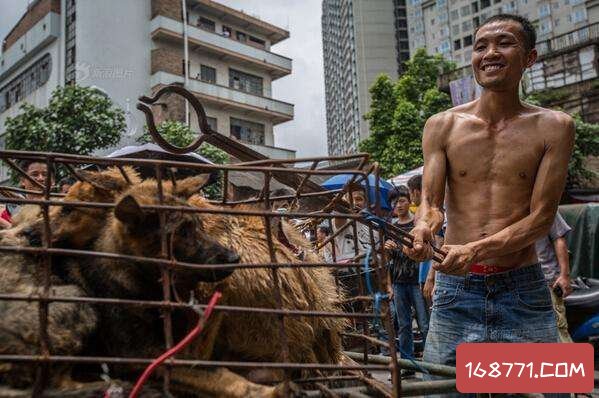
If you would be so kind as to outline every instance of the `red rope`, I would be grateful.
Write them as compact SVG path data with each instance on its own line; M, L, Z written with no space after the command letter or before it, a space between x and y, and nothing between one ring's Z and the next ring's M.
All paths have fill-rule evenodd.
M166 360L177 353L185 347L201 333L204 324L208 319L217 302L221 297L223 293L216 291L211 298L202 317L198 321L197 326L175 346L167 351L149 365L136 383L128 398L136 398L145 383L154 370ZM110 398L107 391L105 398Z

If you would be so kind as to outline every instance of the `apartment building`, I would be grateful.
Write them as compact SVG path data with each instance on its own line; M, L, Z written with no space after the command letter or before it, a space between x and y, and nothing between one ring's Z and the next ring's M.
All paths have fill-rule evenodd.
M404 62L410 58L407 26L408 28L405 0L322 0L322 26L328 149L329 155L341 155L358 151L358 142L369 135L368 122L363 119L370 107L370 95L368 90L378 76L383 73L395 80L402 71Z
M532 21L537 28L538 42L543 42L599 21L599 1L569 0L408 0L407 8L410 44L410 50L413 51L418 48L426 48L429 53L438 53L455 62L458 68L469 65L471 57L474 31L484 20L493 15L507 13L522 15Z
M131 144L143 131L145 121L142 114L135 109L136 100L141 94L150 95L168 83L185 84L184 39L188 46L188 80L185 86L196 95L204 106L212 128L223 134L231 136L272 158L293 158L296 151L274 147L273 126L293 119L293 105L272 97L272 82L291 73L293 60L271 51L271 46L289 37L289 31L211 0L187 0L184 14L181 0L149 0L129 1L107 0L36 0L29 5L26 13L4 39L0 65L0 135L7 117L17 114L20 103L27 102L44 107L54 87L72 83L99 88L126 112L128 129L120 144ZM174 96L159 102L156 110L159 117L185 121L185 103ZM191 128L198 129L195 113L190 112ZM183 14L188 20L183 25Z

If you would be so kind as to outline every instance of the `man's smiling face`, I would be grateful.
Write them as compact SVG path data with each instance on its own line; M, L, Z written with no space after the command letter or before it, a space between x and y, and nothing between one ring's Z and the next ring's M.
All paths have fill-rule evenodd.
M527 50L525 42L523 27L519 22L511 20L500 20L491 22L481 27L476 34L472 55L472 66L476 80L484 88L501 90L518 84L526 67L532 65L536 59L536 50Z

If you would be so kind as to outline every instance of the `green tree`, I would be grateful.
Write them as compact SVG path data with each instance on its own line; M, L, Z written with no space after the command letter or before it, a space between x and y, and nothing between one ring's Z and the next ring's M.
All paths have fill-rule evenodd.
M117 144L126 126L124 112L119 108L115 107L111 100L98 90L74 85L70 85L63 87L59 87L53 92L47 107L41 109L26 103L20 106L21 113L14 117L6 119L6 148L14 150L24 150L69 153L84 155L88 155L98 149L106 148Z
M360 150L370 153L373 159L379 162L383 169L383 177L389 177L422 165L422 157L421 140L424 124L429 117L450 107L451 103L449 96L437 89L437 78L439 74L449 72L455 67L453 63L445 60L439 55L429 56L424 49L420 49L414 54L413 58L406 63L406 71L395 83L386 75L379 76L370 89L372 101L370 111L364 116L369 123L371 135L359 144Z
M595 123L585 123L578 113L573 115L576 130L575 141L572 156L569 163L568 175L566 185L567 188L580 188L588 186L592 180L599 177L599 173L586 167L589 156L599 156L599 124ZM531 94L524 99L527 103L539 106L543 106L549 104L559 95L563 96L563 93L556 89L557 93L550 91L543 91Z
M162 136L166 140L173 145L180 147L185 147L191 144L197 137L197 133L193 132L190 128L183 123L176 121L164 121L157 126L157 130ZM208 143L204 143L195 151L216 164L226 164L229 160L229 155L225 152ZM219 178L218 182L206 188L205 193L208 198L215 199L221 197L222 187L222 182ZM151 135L146 131L143 135L138 138L138 142L143 143L153 142Z

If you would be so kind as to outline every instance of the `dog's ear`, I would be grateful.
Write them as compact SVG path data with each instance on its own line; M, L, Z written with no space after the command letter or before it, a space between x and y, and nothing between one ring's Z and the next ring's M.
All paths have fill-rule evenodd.
M191 196L200 192L203 187L207 185L210 180L210 174L201 174L201 175L190 177L177 181L174 191L174 195L187 199L191 197Z
M131 166L125 166L122 171L127 175L128 181L116 167L110 168L100 172L96 171L78 170L77 173L80 179L91 184L94 188L111 193L121 192L130 187L132 184L139 183L140 179L138 173Z
M111 175L107 175L100 172L80 170L76 172L81 180L90 184L95 188L102 191L111 192L117 192L121 191L125 188L124 179L120 179L115 178Z
M118 202L115 208L114 214L116 218L120 221L125 224L133 227L138 226L143 222L144 218L144 213L135 198L130 195L127 195Z

